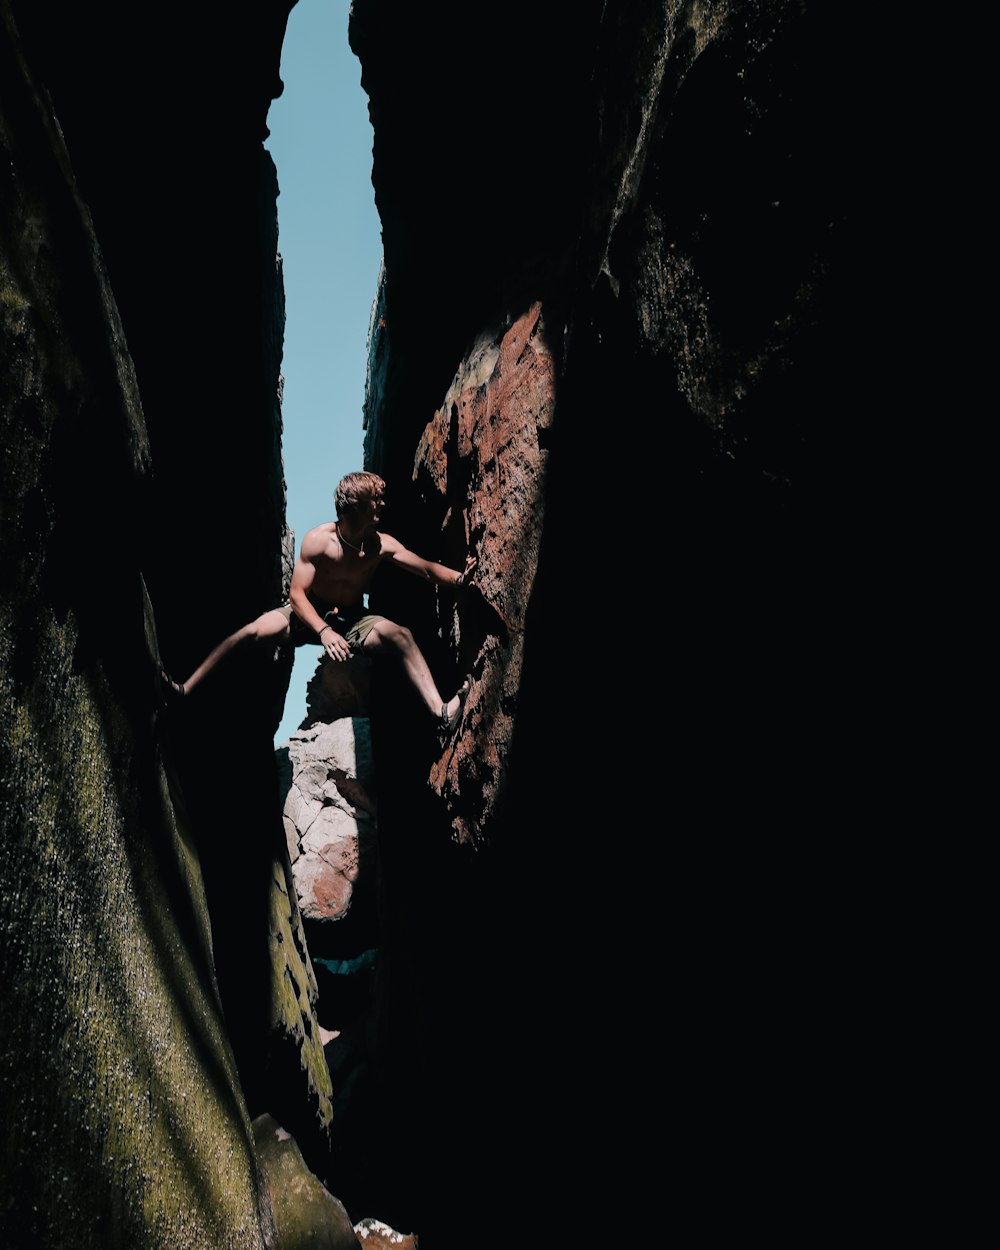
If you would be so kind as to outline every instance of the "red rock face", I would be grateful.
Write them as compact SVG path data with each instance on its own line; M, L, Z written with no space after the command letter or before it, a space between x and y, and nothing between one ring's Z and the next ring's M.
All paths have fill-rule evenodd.
M458 842L480 842L502 790L503 767L513 729L513 716L504 709L513 706L520 683L525 617L536 573L543 520L546 458L540 434L552 424L556 392L554 362L546 340L541 304L536 302L507 328L494 334L484 333L460 365L448 394L423 433L415 460L414 478L424 478L443 496L447 496L449 471L468 483L464 521L468 549L479 561L470 595L478 595L488 611L466 611L467 597L459 597L445 628L455 640L474 681L461 727L430 771L430 785L448 802L453 832ZM461 800L461 788L476 796L475 817Z

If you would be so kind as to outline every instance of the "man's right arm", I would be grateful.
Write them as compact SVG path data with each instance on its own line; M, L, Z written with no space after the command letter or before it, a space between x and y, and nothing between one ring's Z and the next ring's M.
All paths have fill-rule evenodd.
M316 633L327 654L334 660L346 660L350 654L350 648L339 633L319 615L308 596L308 592L315 578L315 565L310 557L318 550L310 535L306 535L292 575L289 596L293 611L310 628Z

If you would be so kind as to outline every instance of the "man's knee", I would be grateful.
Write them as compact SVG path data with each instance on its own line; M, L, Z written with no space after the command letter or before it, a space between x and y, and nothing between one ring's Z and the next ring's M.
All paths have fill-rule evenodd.
M401 651L406 651L416 647L416 643L409 628L388 620L382 620L372 629L371 633L376 636L379 642Z
M273 610L263 614L247 625L240 632L245 639L258 642L289 636L290 632L290 624L287 616L279 610Z

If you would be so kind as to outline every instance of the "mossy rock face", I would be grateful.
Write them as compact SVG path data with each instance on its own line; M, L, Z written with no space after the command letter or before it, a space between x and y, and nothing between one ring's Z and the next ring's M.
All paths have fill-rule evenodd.
M272 963L272 1028L276 1035L297 1051L308 1089L303 1091L311 1105L315 1106L317 1124L321 1132L328 1130L333 1117L333 1088L315 1012L318 993L315 975L309 956L297 901L291 867L285 854L273 864L269 938Z
M296 1142L269 1114L254 1119L253 1128L258 1160L274 1214L277 1238L274 1250L358 1250L361 1245L344 1206L307 1167Z
M99 1250L109 1247L262 1250L257 1174L240 1087L213 983L207 920L197 861L168 804L166 780L157 794L155 770L144 779L132 760L137 790L130 794L113 763L129 756L129 738L107 715L106 692L70 672L71 634L55 629L50 633L52 668L38 679L31 699L4 675L0 724L5 756L14 763L5 805L2 895L4 1018L0 1048L0 1092L11 1134L0 1171L0 1242L10 1250L29 1245Z
M7 1134L0 1160L0 1244L9 1250L264 1250L269 1217L263 1207L248 1115L218 995L200 859L169 779L155 702L156 630L143 575L141 502L148 487L150 449L132 361L87 207L81 200L59 125L23 57L6 0L0 0L0 154L7 178L0 208L0 424L4 522L0 529L0 570L5 588L0 611L0 917L0 1106Z

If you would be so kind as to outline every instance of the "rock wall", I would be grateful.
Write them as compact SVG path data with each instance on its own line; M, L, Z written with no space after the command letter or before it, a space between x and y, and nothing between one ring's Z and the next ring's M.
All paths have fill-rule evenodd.
M0 538L5 590L0 617L3 862L0 889L4 1004L0 1017L0 1088L8 1137L0 1172L0 1237L5 1247L154 1247L263 1250L273 1226L270 1205L260 1186L248 1115L217 984L202 868L189 821L172 800L175 778L157 729L157 629L144 578L143 542L152 461L139 387L104 258L48 96L24 56L10 6L0 6L0 136L6 177L0 220L0 309L4 520Z
M403 12L378 0L354 0L350 28L375 131L373 181L386 254L369 354L366 462L389 479L394 529L420 551L458 567L468 550L480 558L480 584L457 598L388 580L376 586L378 609L415 624L445 683L471 670L476 681L461 735L443 754L427 745L398 688L374 682L372 727L378 772L394 779L378 806L386 921L379 1003L388 1105L409 1123L437 1125L436 1141L416 1155L399 1142L372 1143L373 1155L397 1176L407 1226L455 1247L475 1224L482 1245L524 1244L523 1211L559 1210L566 1244L617 1244L616 1211L644 1210L653 1184L639 1149L618 1153L638 1122L688 1143L676 1179L689 1203L712 1205L719 1184L747 1209L793 1225L821 1183L797 1150L804 1124L829 1115L824 1003L838 982L830 963L838 875L817 843L812 816L831 789L840 667L829 598L843 571L834 532L842 445L870 420L857 305L860 103L852 73L859 36L821 4L675 3L540 5L522 22L493 14L478 24L454 3Z
M144 14L114 3L92 14L60 3L5 3L0 8L0 131L5 167L0 254L5 599L2 623L4 861L0 889L5 974L0 1086L10 1138L0 1174L0 1237L5 1247L273 1247L274 1217L255 1157L250 1118L269 1111L301 1136L304 1151L328 1159L331 1081L315 1019L316 992L282 832L272 741L291 660L264 658L251 683L227 680L190 716L165 711L158 687L159 662L185 672L220 636L281 596L290 574L280 455L281 270L276 243L276 173L262 146L288 4L261 5L239 15L214 4L201 10L197 37L183 15ZM241 541L231 545L223 583L204 558L237 519Z
M141 512L132 534L155 615L162 659L170 672L188 673L222 637L285 597L290 566L280 451L283 296L277 240L277 173L264 147L267 108L282 86L277 73L288 2L278 0L235 13L226 5L209 5L200 13L196 39L184 14L136 16L128 5L110 5L94 16L60 3L15 6L25 53L46 85L102 250L141 394L152 463ZM327 1154L330 1080L313 1020L305 946L273 942L273 922L299 932L281 817L272 740L292 659L282 652L221 674L198 701L161 717L161 735L176 778L176 790L198 851L211 915L215 972L250 1114L276 1113L313 1159ZM209 551L223 551L222 577ZM302 1008L293 1025L291 998Z

